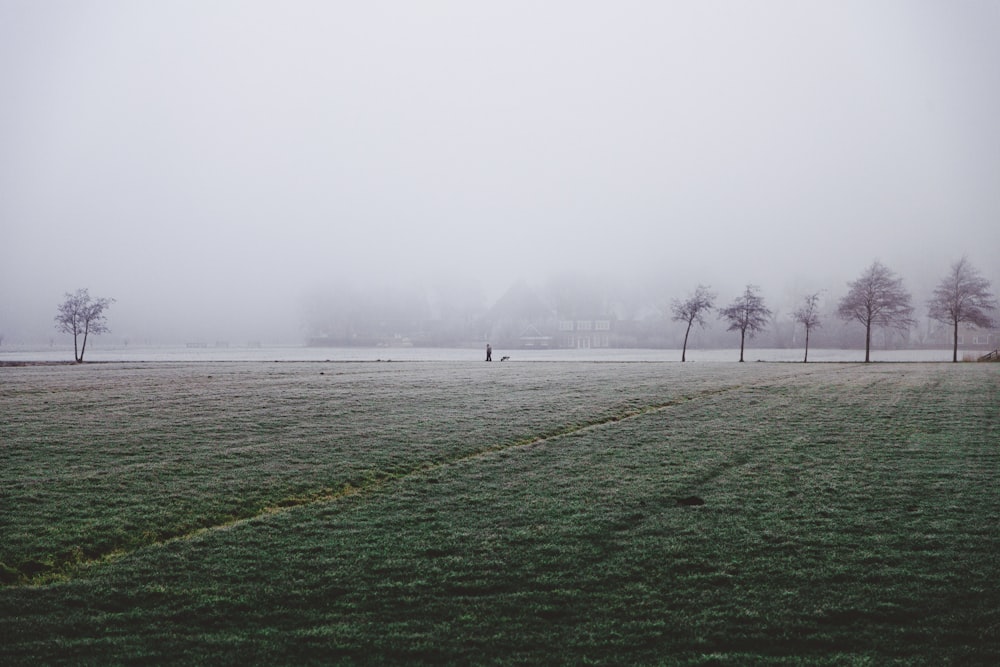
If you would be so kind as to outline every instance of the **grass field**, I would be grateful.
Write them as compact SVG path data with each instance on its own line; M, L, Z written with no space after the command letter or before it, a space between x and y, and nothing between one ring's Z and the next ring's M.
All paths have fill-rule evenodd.
M381 363L128 363L0 368L0 664L305 664L1000 664L1000 365L986 364Z

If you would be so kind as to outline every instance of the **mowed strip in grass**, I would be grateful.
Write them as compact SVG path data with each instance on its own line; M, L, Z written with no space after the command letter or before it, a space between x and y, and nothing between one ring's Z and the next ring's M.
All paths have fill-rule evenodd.
M1000 660L1000 595L996 589L1000 509L998 429L1000 378L994 365L554 364L351 364L126 366L2 369L1 404L23 409L3 422L3 562L38 562L34 580L65 578L42 587L15 582L0 590L3 662L352 662L859 663L992 664ZM109 526L118 531L119 558L79 570L58 556L79 543L99 544ZM55 436L76 429L77 439ZM681 505L690 496L705 504Z

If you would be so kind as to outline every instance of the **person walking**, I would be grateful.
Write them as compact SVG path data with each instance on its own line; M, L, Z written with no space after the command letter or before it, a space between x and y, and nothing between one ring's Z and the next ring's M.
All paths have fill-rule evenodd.
M486 361L491 363L492 359L492 349L490 344L488 343L486 347Z

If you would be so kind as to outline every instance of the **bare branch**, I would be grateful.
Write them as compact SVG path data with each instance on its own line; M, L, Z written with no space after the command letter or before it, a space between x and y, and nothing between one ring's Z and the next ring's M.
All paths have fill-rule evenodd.
M876 325L904 330L911 328L916 322L911 316L913 311L910 294L903 286L902 279L896 276L892 271L876 260L858 279L848 284L850 289L847 295L840 300L837 311L838 315L844 321L854 319L866 327L866 345L865 362L870 361L870 350L872 327Z
M941 280L928 303L928 316L936 320L953 326L953 362L957 362L958 334L959 324L963 322L983 328L989 328L996 325L992 314L998 309L998 302L990 290L991 285L967 259L964 255L960 260L953 263L947 275Z
M681 321L687 324L682 352L682 362L686 360L686 350L689 334L693 324L697 323L701 328L705 326L704 314L713 307L716 294L710 290L708 286L698 285L694 293L685 300L673 299L671 308L673 321Z
M739 330L741 334L740 361L744 361L744 342L747 337L753 338L755 334L765 330L772 311L765 306L762 298L757 293L758 287L751 285L747 285L745 292L728 306L719 310L719 317L729 321L728 331Z
M57 307L57 314L55 318L56 328L61 332L71 334L74 340L74 357L78 363L83 361L88 335L105 333L109 331L105 317L104 312L115 300L111 298L91 298L87 289L83 288L72 294L66 292L64 302ZM82 335L82 347L78 339Z
M814 328L819 328L821 324L818 308L819 298L820 292L815 292L804 297L804 301L802 305L792 313L792 318L797 322L803 324L805 331L805 347L804 362L808 362L808 352L810 331Z

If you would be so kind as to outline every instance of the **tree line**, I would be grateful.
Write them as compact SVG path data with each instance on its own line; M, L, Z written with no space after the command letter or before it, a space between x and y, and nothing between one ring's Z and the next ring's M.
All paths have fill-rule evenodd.
M848 283L848 293L837 302L836 314L841 320L859 322L865 329L865 362L869 362L873 328L878 327L906 330L914 325L912 299L901 278L877 259L855 280ZM988 328L996 325L992 315L999 305L991 290L991 283L963 256L952 264L946 275L939 282L927 304L929 317L952 327L953 362L957 362L959 329L962 323ZM716 309L717 294L707 286L699 285L687 298L671 300L672 320L686 324L680 361L686 361L686 351L693 326L706 327L706 317L714 310L728 325L728 331L737 331L740 337L739 361L744 362L745 342L765 330L773 314L755 285L749 283L743 292L730 303ZM58 307L55 324L59 331L73 336L75 361L80 364L83 360L89 335L109 332L105 312L115 300L110 298L92 298L86 288L65 294L65 299ZM808 361L810 333L823 325L819 309L820 292L805 295L791 317L805 329L804 363Z
M865 329L865 362L869 363L873 326L906 330L913 326L911 296L895 273L876 259L856 280L848 282L849 290L838 302L836 313L840 319L859 322ZM950 270L940 281L928 303L928 316L953 328L953 362L957 362L959 324L966 323L985 328L996 325L992 315L999 305L990 290L991 285L966 258L962 257L951 265ZM740 362L744 361L745 341L764 331L772 313L754 285L748 284L744 292L729 304L717 310L718 316L729 324L728 331L738 331L740 335ZM685 299L674 299L671 304L672 320L686 324L681 360L686 361L686 348L693 325L706 326L705 316L713 310L717 296L708 286L700 285ZM822 325L818 307L820 292L804 295L801 305L792 313L793 319L805 327L805 351L803 361L808 362L809 334Z

